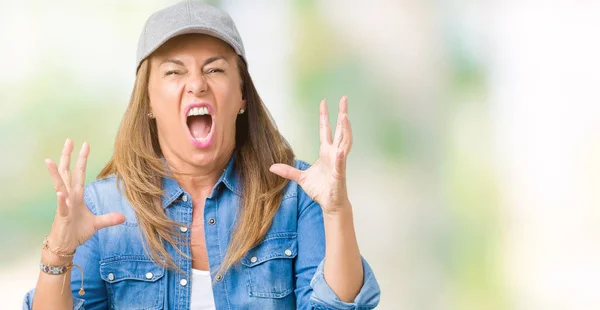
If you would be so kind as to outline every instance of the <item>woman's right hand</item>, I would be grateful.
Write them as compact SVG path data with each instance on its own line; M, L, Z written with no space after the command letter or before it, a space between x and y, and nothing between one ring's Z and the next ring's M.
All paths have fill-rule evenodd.
M103 215L94 215L87 207L84 202L84 187L86 168L89 151L89 144L84 142L78 156L76 165L72 175L70 169L70 159L73 148L73 142L68 138L64 144L58 168L50 158L45 160L46 165L53 181L58 204L51 230L48 239L48 247L57 253L64 254L73 253L77 247L93 236L96 231L103 228L120 224L125 221L124 215L115 212ZM50 253L52 262L64 262L65 259Z

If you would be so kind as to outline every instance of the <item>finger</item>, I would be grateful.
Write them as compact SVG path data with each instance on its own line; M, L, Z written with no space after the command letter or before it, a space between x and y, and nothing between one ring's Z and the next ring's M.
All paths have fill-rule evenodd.
M70 156L73 149L73 142L67 138L63 147L59 163L58 170L60 174L67 189L71 186L70 177Z
M347 96L342 96L340 99L339 105L338 108L338 114L348 113L347 98Z
M335 167L337 174L338 177L343 179L344 177L345 179L346 171L346 165L347 153L343 150L345 149L338 149L336 155Z
M94 227L96 231L100 229L116 225L121 224L126 221L125 220L125 216L123 214L116 212L112 212L112 213L101 215L95 217Z
M69 212L69 208L67 206L66 200L66 196L64 193L59 191L59 192L56 193L57 199L57 212L60 216L65 217L67 216Z
M335 131L335 135L333 143L333 146L339 148L343 139L344 139L344 132L342 128L342 120L345 114L341 114L343 115L338 115L338 118Z
M337 122L335 131L335 135L333 143L334 146L339 146L342 140L344 133L342 129L342 123L343 115L347 114L347 98L348 97L344 96L340 99L339 107Z
M293 181L297 183L298 183L303 172L295 168L285 164L275 164L271 166L269 170L273 173L278 175L282 177Z
M330 126L328 115L328 110L327 106L326 101L324 98L323 100L321 100L319 109L320 113L320 142L321 144L325 143L330 144L332 143L331 131Z
M343 114L341 124L342 122L342 129L341 129L343 133L339 148L344 150L344 153L347 155L352 147L353 139L350 121L349 122L348 116L347 114Z
M89 144L86 142L84 142L78 156L76 167L73 173L73 188L77 189L80 192L82 192L85 180L85 176L86 170L87 160L89 153Z
M53 182L55 192L62 192L66 193L67 191L61 176L57 168L55 163L50 159L45 159L45 163L50 174Z

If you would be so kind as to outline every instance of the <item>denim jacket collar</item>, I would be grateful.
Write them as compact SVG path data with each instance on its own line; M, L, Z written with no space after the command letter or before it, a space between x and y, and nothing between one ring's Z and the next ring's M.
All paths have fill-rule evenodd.
M224 184L231 191L241 197L241 191L239 177L236 171L234 161L235 156L232 155L223 173L213 188L209 197L210 198L215 197L218 193L220 184ZM184 191L179 185L176 180L170 177L163 177L162 184L163 191L162 204L163 209L168 207L174 201L179 198Z

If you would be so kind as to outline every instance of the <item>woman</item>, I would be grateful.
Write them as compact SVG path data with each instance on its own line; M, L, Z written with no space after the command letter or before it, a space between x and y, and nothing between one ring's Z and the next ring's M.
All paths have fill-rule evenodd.
M352 141L345 96L340 100L337 126L332 140L325 101L320 106L320 157L312 167L295 159L292 150L277 130L255 89L247 69L242 41L229 15L213 7L190 1L179 3L153 14L146 23L139 40L136 80L131 99L117 135L114 154L95 182L83 187L89 145L83 143L72 176L69 165L73 142L66 140L58 167L50 160L45 161L54 183L58 204L54 222L44 244L36 289L26 296L24 309L211 309L373 309L379 301L379 287L370 268L360 255L354 231L351 206L346 192L345 165Z

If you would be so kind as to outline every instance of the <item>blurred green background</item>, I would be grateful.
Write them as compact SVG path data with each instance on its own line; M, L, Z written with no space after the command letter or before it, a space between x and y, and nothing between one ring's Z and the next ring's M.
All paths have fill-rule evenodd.
M208 1L230 12L245 42L250 71L262 97L298 157L313 163L318 151L318 102L325 97L333 113L341 96L347 94L354 139L348 170L349 187L361 251L373 267L382 289L381 309L598 309L600 302L593 289L600 278L600 222L598 186L600 143L598 78L600 44L595 33L600 6L589 3L558 4L546 7L540 0L526 4L463 0L459 1L357 1L325 0L247 1ZM55 202L51 181L44 165L44 158L58 159L65 137L73 138L77 148L86 140L91 146L86 181L93 181L111 155L115 134L133 85L135 50L139 33L148 15L175 1L1 1L0 6L0 158L4 164L0 178L0 298L8 309L18 308L26 291L35 286L41 240L52 224Z

